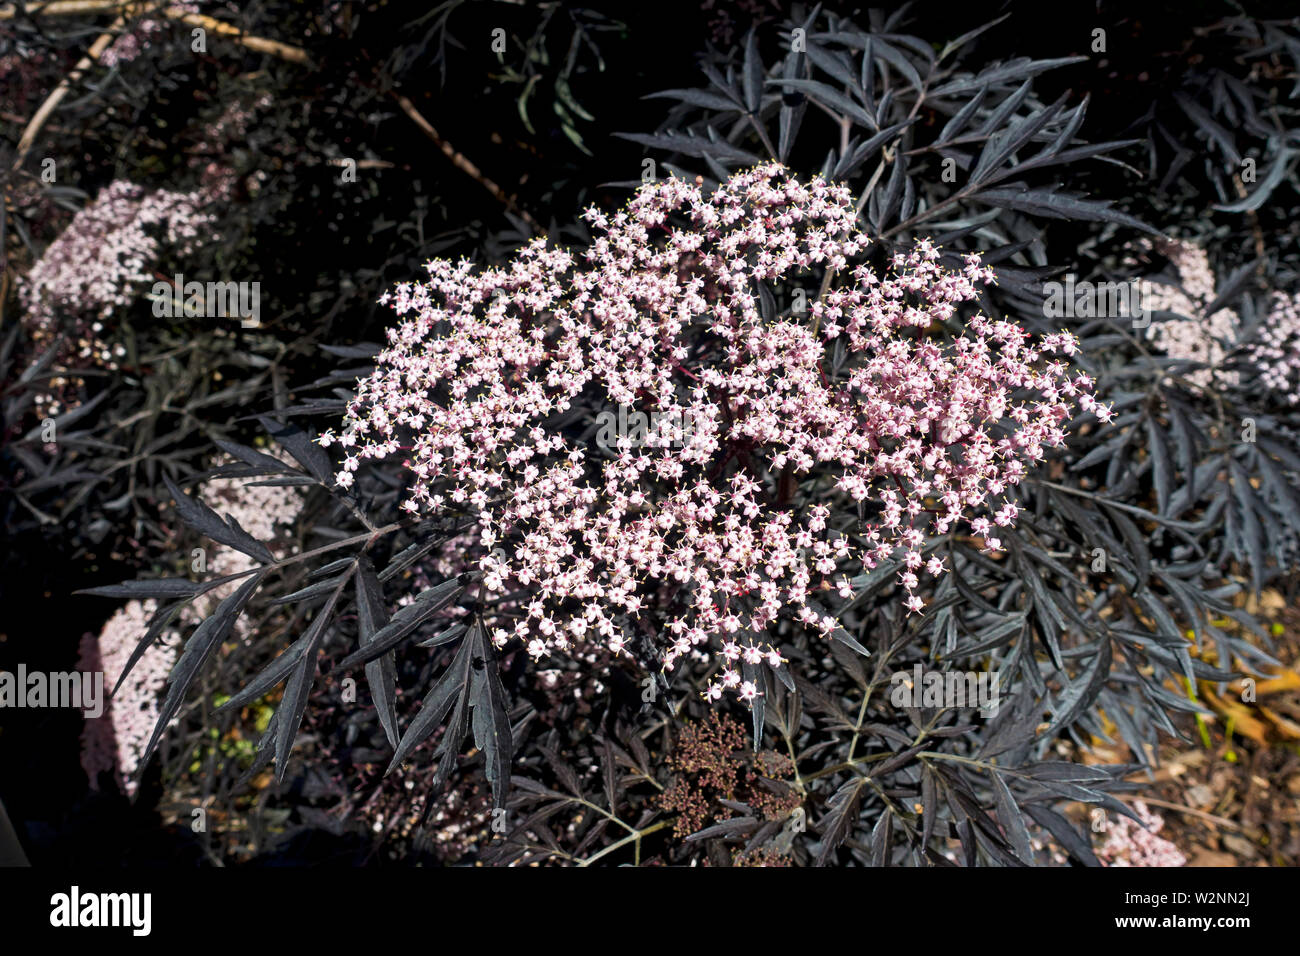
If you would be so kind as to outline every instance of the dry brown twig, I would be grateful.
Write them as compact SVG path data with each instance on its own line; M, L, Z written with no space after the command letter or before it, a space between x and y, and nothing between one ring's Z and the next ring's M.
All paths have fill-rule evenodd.
M307 50L288 44L250 35L227 23L175 7L153 10L162 4L141 3L136 0L47 0L47 2L27 4L23 9L28 15L66 15L114 11L120 13L110 28L96 40L87 54L64 79L31 119L19 142L13 169L20 167L40 130L71 88L100 56L124 25L127 17L151 12L188 25L203 28L220 37L232 40L254 51L268 54L289 62L311 65ZM438 147L454 165L481 185L509 210L519 216L534 230L541 232L540 224L496 183L481 172L478 167L443 138L406 96L392 93L401 109ZM0 20L13 19L18 13L17 4L0 7Z
M1253 837L1258 837L1259 833L1256 829L1229 819L1202 811L1188 806L1178 804L1148 795L1136 794L1118 794L1119 799L1132 803L1141 802L1198 818L1210 824L1236 830L1247 834Z
M45 122L84 74L99 57L114 39L125 21L124 17L118 17L108 31L100 35L91 46L88 52L60 82L38 109L26 126L17 146L13 169L20 168Z
M291 45L250 35L229 24L175 7L160 9L161 3L140 3L133 0L56 0L41 4L31 4L25 8L26 12L45 15L82 13L114 10L120 12L110 27L96 39L86 54L62 80L29 121L18 143L13 169L21 167L43 126L73 87L99 58L124 27L128 17L152 13L207 30L218 36L233 40L250 49L301 64L309 64L310 60L305 50ZM17 14L17 6L0 7L0 20L11 19Z
M20 11L30 16L41 15L45 16L82 14L117 10L128 5L133 0L48 0L48 2L39 2L29 3L21 7L17 4L11 4L0 8L0 20L14 19Z
M517 205L513 198L505 193L501 187L482 173L471 161L452 147L416 108L408 98L395 92L390 92L406 115L438 146L451 162L490 192L494 197L526 222L536 231L541 232L541 227L532 215Z
M275 56L280 59L304 65L310 65L310 58L306 50L292 45L247 34L232 25L201 14L191 13L175 7L170 7L161 12L169 18L193 26L203 28L217 35L237 42L251 50Z
M52 16L119 12L120 20L150 12L188 25L205 29L221 37L235 41L254 51L269 54L290 62L310 64L309 57L305 49L281 42L251 35L228 23L174 6L151 11L151 7L160 7L161 3L150 4L139 0L48 0L48 2L28 4L20 9L28 15ZM20 11L17 4L0 7L0 21L14 19ZM116 22L113 28L120 28Z

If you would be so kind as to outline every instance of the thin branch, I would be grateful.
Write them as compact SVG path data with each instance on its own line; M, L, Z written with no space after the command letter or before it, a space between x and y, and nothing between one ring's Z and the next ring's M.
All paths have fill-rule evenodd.
M1255 837L1259 835L1259 831L1255 829L1232 820L1187 806L1142 794L1116 794L1119 799L1132 803L1141 802L1195 817L1214 825L1233 829Z
M11 4L0 8L0 21L14 19L21 13L30 16L71 15L115 11L127 6L132 0L48 0L48 2L34 2L21 7L17 4Z
M238 43L253 51L268 54L290 62L311 66L311 60L306 50L292 45L251 35L232 25L201 14L192 13L178 7L170 7L162 12L167 18L210 31L215 34Z
M310 65L310 58L304 49L277 41L251 35L228 23L176 6L171 6L161 10L154 11L157 15L195 27L200 27L217 35L234 41L256 52L266 53L291 62ZM139 16L149 11L149 4L133 0L48 0L48 2L30 4L20 9L16 3L0 8L0 21L16 18L19 13L44 16L90 14L108 12L120 12L119 22L113 26L118 27L126 18Z
M207 30L220 37L232 40L251 50L275 56L286 61L309 65L310 58L304 49L276 41L250 35L230 24L176 7L153 11L148 4L113 3L96 5L100 0L64 0L64 2L28 7L28 11L66 14L111 9L122 10L109 29L98 37L85 55L59 84L29 121L18 143L13 170L21 167L45 123L72 89L114 40L125 25L128 16L154 12L169 19ZM13 19L18 9L12 5L0 9L0 20Z
M64 77L39 108L28 123L19 141L12 169L16 170L20 168L46 121L70 91L73 85L78 82L113 41L125 22L124 17L118 17L108 31L100 35L70 73Z
M539 234L542 230L538 222L525 210L518 206L512 197L508 196L500 186L486 176L467 158L453 148L416 108L408 98L391 90L390 93L407 116L430 138L455 166L479 183L500 202L526 222Z
M658 822L642 830L637 830L616 842L604 848L594 855L579 862L579 867L587 867L601 858L619 849L630 842L635 842L639 859L640 840L644 837L668 826L672 823L671 819Z

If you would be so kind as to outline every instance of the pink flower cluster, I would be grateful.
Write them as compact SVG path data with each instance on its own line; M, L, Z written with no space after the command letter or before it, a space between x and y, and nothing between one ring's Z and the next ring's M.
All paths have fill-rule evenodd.
M1275 293L1272 306L1256 340L1245 348L1246 359L1258 376L1260 386L1283 397L1288 404L1300 404L1300 294L1288 296L1282 293Z
M1204 366L1182 373L1191 382L1202 387L1234 385L1238 380L1237 373L1222 368L1228 349L1236 337L1239 321L1237 313L1225 307L1207 316L1204 311L1216 299L1216 279L1205 250L1183 240L1138 241L1139 249L1154 248L1169 259L1178 274L1179 288L1147 281L1142 284L1143 308L1153 311L1168 311L1188 318L1181 320L1152 320L1146 334L1156 348L1171 358L1194 361Z
M141 758L157 724L159 697L177 657L179 643L174 633L167 636L166 642L153 644L136 664L116 695L108 701L102 715L84 722L81 743L81 763L95 789L101 772L115 773L122 791L131 796L137 787L134 778ZM87 634L82 638L78 668L85 673L104 672L104 695L111 694L137 644L147 631L149 620L157 609L155 602L131 601L116 612L99 635Z
M140 286L154 282L150 272L166 247L182 255L190 253L214 220L200 210L205 201L200 194L160 190L151 192L122 179L108 185L74 217L66 229L51 243L20 284L20 298L24 308L24 322L38 346L62 334L68 335L69 347L62 360L77 368L92 364L113 368L126 351L120 343L111 346L105 324L114 309L134 301Z
M685 655L704 661L716 646L721 672L705 693L712 700L728 691L750 701L759 691L741 676L739 662L781 667L781 654L758 640L783 610L826 636L838 623L807 603L821 589L851 596L847 567L871 568L899 554L907 607L920 611L919 575L943 573L942 560L923 555L927 537L967 530L997 550L997 529L1013 524L1018 510L1005 496L1047 449L1062 443L1072 402L1107 419L1110 411L1092 400L1090 379L1066 368L1077 342L1065 332L1034 342L1020 326L977 314L962 325L957 310L994 276L973 254L959 271L947 270L927 241L893 259L886 277L849 261L867 247L848 189L816 179L806 185L773 163L737 174L710 195L679 178L647 185L619 214L585 213L596 237L581 261L535 240L506 268L477 271L467 262L430 261L428 283L404 283L382 298L402 317L370 377L360 382L339 435L327 431L319 441L346 449L337 484L348 488L360 461L405 451L413 478L406 511L433 513L451 503L477 514L485 592L531 589L532 598L511 630L495 629L498 647L517 637L535 659L595 641L617 654L642 635L658 648L666 671ZM609 456L545 420L594 399L693 423L686 440L661 424L637 446L625 436ZM763 316L758 284L811 282L814 269L843 278L803 315ZM833 527L832 507L853 512L860 501L879 512L851 527ZM843 374L832 377L827 355L839 339L847 357ZM665 618L666 635L654 634L650 614Z
M1113 825L1108 828L1106 840L1097 852L1098 857L1104 865L1111 867L1180 867L1188 863L1185 855L1171 842L1157 835L1163 826L1163 818L1149 809L1143 801L1135 801L1133 808L1148 828L1144 828L1125 816L1119 816Z
M146 16L141 18L122 34L101 54L99 61L103 66L114 67L130 62L138 57L151 46L151 38L164 30L165 21L152 17ZM167 7L187 13L198 13L198 3L187 2L172 2Z
M75 216L68 228L48 248L23 281L21 294L29 325L48 334L56 331L59 310L105 318L117 307L131 302L139 286L154 280L148 271L166 245L185 255L213 220L199 211L200 199L194 194L159 190L151 192L122 179L112 183ZM105 352L96 357L107 359L112 356Z

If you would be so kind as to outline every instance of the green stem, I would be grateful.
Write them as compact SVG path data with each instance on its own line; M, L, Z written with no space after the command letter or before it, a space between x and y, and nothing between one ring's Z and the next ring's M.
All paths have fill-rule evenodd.
M579 863L579 867L586 867L630 842L636 842L636 861L638 866L640 861L640 840L645 836L667 827L673 821L669 820L663 820L643 830L635 830L627 836Z

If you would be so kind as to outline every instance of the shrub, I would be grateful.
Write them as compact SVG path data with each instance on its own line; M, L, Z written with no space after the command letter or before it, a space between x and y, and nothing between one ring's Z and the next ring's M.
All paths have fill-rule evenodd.
M450 3L417 17L378 3L156 9L104 31L85 96L69 97L47 129L19 124L2 217L9 299L24 316L0 349L5 523L17 546L69 564L83 592L129 603L85 650L157 712L147 743L133 714L116 750L87 751L92 776L113 764L132 789L155 752L176 805L219 799L261 816L251 848L231 825L221 855L242 858L296 827L356 827L433 861L760 865L1113 863L1129 851L1094 846L1063 810L1078 801L1115 816L1115 839L1141 844L1146 811L1119 799L1137 769L1239 678L1276 664L1250 597L1293 572L1300 536L1295 297L1295 24L1235 16L1193 30L1189 55L1107 61L1055 35L1023 50L1005 18L982 24L796 6L715 3L671 19L646 9ZM173 275L267 279L264 328L153 314L143 286ZM17 66L15 108L37 105L84 51L53 12L16 19L0 60ZM239 24L198 57L177 45L191 18ZM57 170L79 169L79 189L34 174L35 134ZM1082 761L1099 741L1129 753L1132 765ZM1098 289L1144 291L1117 312ZM625 55L630 41L662 50L653 61ZM174 633L180 649L171 663L157 639ZM422 92L438 98L437 126L424 113Z

